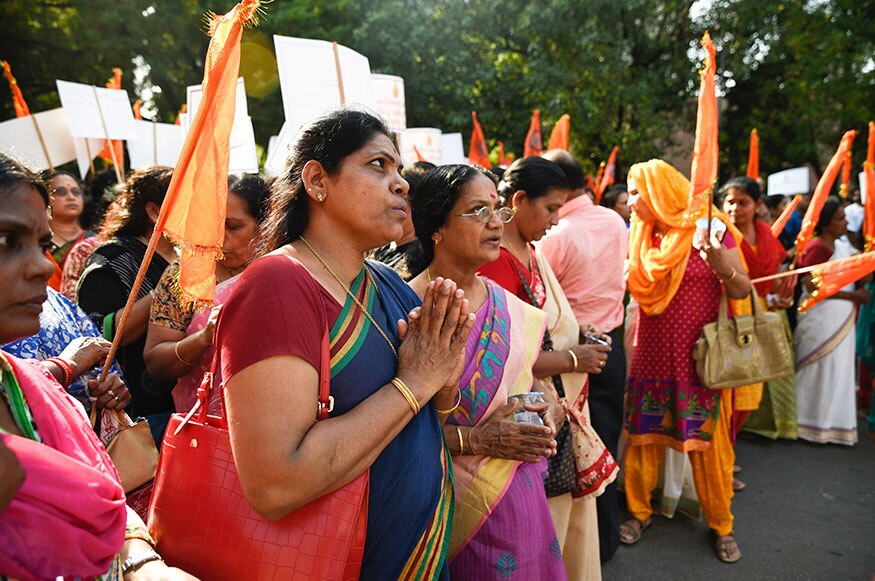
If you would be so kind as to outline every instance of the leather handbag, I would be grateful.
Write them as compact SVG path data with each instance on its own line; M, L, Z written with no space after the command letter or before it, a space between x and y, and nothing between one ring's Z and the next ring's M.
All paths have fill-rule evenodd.
M369 475L367 470L348 485L317 499L277 521L267 521L251 508L241 488L231 448L223 396L221 417L207 415L218 354L218 349L210 372L206 373L198 394L198 401L188 415L175 414L171 417L163 442L149 515L149 530L157 544L157 549L166 562L205 580L280 579L336 580L357 579L361 568L366 531ZM333 399L330 395L330 361L327 328L322 343L317 421L327 419L333 408Z
M729 318L727 298L724 293L720 303L717 321L705 325L694 347L693 356L699 378L706 387L713 389L726 389L778 379L793 374L793 361L789 331L778 314L762 310L756 290L751 288L752 314Z
M108 419L118 430L106 446L106 450L115 466L120 478L121 484L125 492L129 493L151 482L155 478L159 455L147 420L141 419L134 423L126 413L113 410L105 410L102 416L103 421ZM91 426L96 426L97 414L96 405L92 405L91 418Z

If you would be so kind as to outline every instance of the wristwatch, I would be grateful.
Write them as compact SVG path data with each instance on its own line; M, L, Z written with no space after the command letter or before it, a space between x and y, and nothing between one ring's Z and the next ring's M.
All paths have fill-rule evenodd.
M162 557L157 553L153 551L149 551L138 556L132 556L125 560L122 566L122 574L124 575L137 570L145 564L154 561L163 561Z

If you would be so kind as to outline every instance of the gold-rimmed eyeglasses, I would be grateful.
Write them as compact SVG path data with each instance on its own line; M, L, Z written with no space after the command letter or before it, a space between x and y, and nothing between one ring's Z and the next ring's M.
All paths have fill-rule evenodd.
M515 215L512 209L505 207L498 208L494 210L490 210L488 207L484 206L473 212L460 214L456 215L463 217L471 217L482 223L488 223L492 216L497 216L502 223L509 223Z

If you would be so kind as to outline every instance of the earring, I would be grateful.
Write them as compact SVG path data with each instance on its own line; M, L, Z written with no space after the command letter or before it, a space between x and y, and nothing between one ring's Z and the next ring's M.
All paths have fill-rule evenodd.
M321 192L316 195L317 200L320 202L324 201L325 198L325 194Z
M436 246L442 241L442 237L438 235L436 235L434 239L434 245Z

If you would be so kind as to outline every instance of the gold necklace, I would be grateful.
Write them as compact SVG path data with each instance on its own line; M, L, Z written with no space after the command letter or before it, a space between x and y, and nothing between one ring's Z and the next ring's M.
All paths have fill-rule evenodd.
M367 310L344 282L334 272L327 263L304 237L300 235L300 239L317 259L323 267L340 285L361 311L382 336L392 351L396 359L398 358L397 350L391 341L388 336L373 318ZM375 288L379 291L378 287L374 284Z

